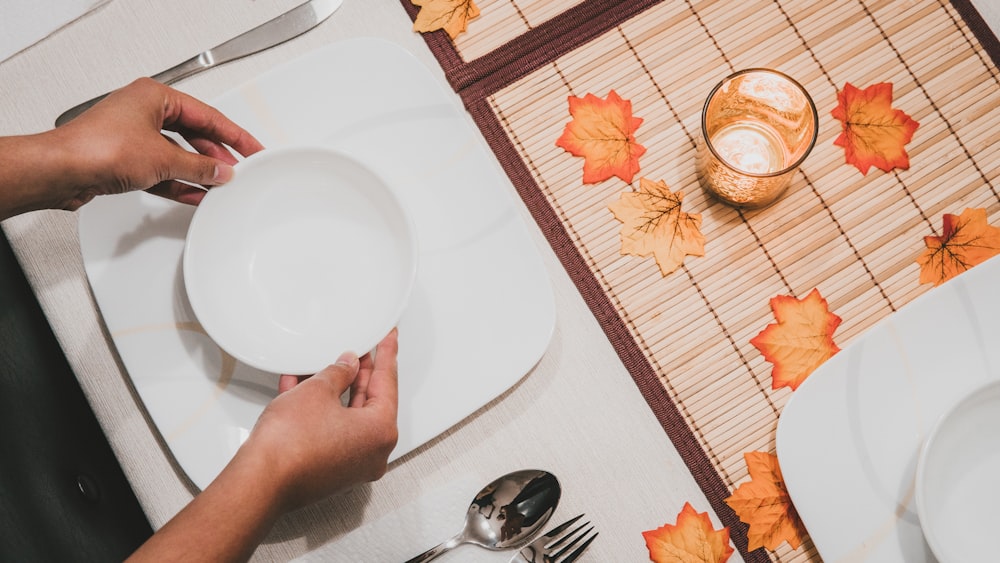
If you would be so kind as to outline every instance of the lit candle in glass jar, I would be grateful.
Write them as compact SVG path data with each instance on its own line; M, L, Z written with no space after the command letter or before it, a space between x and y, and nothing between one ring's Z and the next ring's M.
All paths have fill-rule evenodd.
M742 208L760 208L774 202L786 189L794 172L812 149L816 139L818 117L813 102L801 85L781 73L764 69L751 69L735 73L718 84L707 99L702 116L702 134L699 139L698 162L699 176L703 186L723 202Z
M785 159L783 146L777 134L761 124L752 122L736 122L718 130L711 139L712 146L720 157L735 168L744 172L759 174L765 174L775 172L784 168Z

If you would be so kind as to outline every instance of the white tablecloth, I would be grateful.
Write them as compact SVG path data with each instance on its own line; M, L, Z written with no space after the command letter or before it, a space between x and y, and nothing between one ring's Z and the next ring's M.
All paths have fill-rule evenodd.
M52 33L106 3L109 0L54 0L42 2L35 0L5 0L2 8L3 16L0 20L0 61L3 61L43 39Z
M283 518L255 557L262 561L283 561L307 554L326 561L388 561L405 559L459 531L467 504L481 485L506 472L524 468L544 468L556 474L564 487L557 520L585 511L601 533L583 561L641 561L649 558L641 532L673 522L686 501L702 512L711 508L526 209L522 210L551 276L557 303L557 325L549 349L534 370L510 390L443 435L393 464L384 479ZM253 27L294 6L299 0L133 1L111 3L0 64L0 135L45 131L63 109L143 75L150 75ZM60 342L153 526L161 526L190 500L194 492L159 441L108 342L89 291L80 256L75 213L41 212L8 220L3 224ZM410 50L444 82L443 74L420 36L411 31L411 23L398 0L348 0L324 25L289 43L186 80L177 86L206 100L290 58L344 37L381 36ZM507 561L509 553L499 554L464 545L440 561Z

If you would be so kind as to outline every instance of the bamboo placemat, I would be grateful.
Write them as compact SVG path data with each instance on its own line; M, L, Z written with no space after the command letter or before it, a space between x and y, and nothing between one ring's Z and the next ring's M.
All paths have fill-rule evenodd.
M773 451L777 419L793 390L771 388L770 365L749 341L774 320L768 301L777 294L803 297L816 287L843 321L834 338L842 348L873 324L931 288L919 283L918 258L926 235L940 235L942 214L986 207L991 225L1000 220L1000 195L995 185L1000 171L1000 45L967 0L837 0L682 1L626 0L483 0L483 24L452 41L440 31L424 36L644 395L746 560L819 561L810 541L794 552L785 542L777 551L747 551L746 528L724 501L747 476L744 452ZM704 97L723 76L750 66L775 68L799 80L814 98L821 118L817 144L783 199L765 210L740 212L710 199L700 188L695 170L695 141ZM664 278L653 260L621 255L619 224L607 206L637 185L639 176L661 181L685 194L684 211L702 213L707 255L687 258L680 269ZM644 119L635 137L648 149L632 186L616 178L594 185L582 184L582 161L554 145L569 119L567 96L605 95L612 89L632 103L633 114ZM844 162L844 150L833 144L841 125L829 115L847 81L861 88L880 82L894 83L893 104L921 124L908 148L910 169L863 174ZM412 17L417 9L403 0Z

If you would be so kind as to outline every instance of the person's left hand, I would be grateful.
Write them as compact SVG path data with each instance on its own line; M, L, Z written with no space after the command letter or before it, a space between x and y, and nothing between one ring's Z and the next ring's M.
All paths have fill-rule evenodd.
M205 194L204 190L194 185L211 186L222 184L231 178L237 160L227 147L246 157L264 148L260 142L217 110L193 97L147 78L142 78L110 94L103 100L76 118L51 132L58 138L76 173L64 179L63 189L68 193L63 208L76 209L97 195L120 193L135 190L144 190L184 203L197 204ZM176 132L198 152L186 150L164 134L163 130Z

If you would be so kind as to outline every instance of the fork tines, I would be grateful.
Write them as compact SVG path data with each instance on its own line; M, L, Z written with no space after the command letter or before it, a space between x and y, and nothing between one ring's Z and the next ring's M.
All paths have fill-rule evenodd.
M576 560L589 546L598 535L589 521L584 522L565 534L563 532L581 518L583 513L558 526L542 536L547 539L543 549L548 557L544 560L561 563L570 563Z

